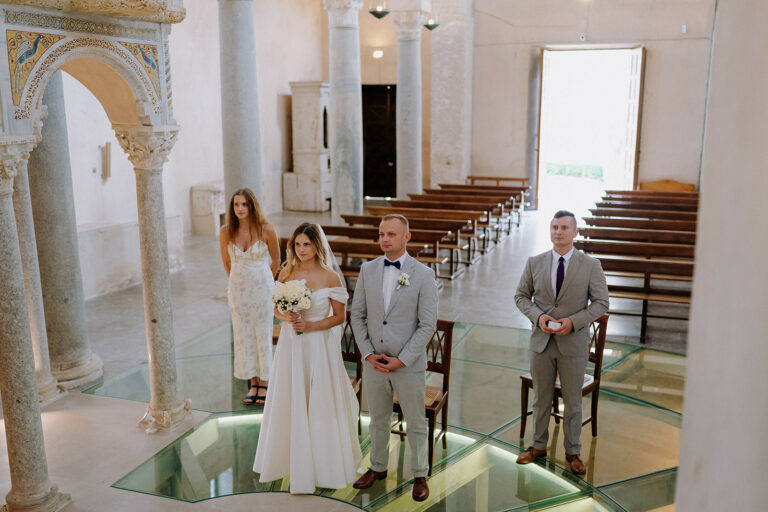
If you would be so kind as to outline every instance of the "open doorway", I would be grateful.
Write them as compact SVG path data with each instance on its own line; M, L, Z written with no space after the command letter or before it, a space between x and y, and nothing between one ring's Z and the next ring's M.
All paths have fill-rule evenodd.
M395 197L397 184L396 171L396 85L362 85L363 122L363 153L364 167L363 193L366 198L376 198Z
M537 196L537 205L544 211L568 209L580 216L587 215L590 208L605 189L633 189L636 182L644 64L644 48L626 49L554 50L542 50L542 79L541 83Z

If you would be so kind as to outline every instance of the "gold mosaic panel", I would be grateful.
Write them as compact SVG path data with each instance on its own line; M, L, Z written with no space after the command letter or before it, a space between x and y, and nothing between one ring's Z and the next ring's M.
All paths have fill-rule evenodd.
M50 47L66 36L59 35L10 30L6 30L6 37L13 104L18 106L29 75L37 62Z
M122 42L121 40L120 44L129 50L138 61L149 77L154 87L158 98L160 97L160 81L158 57L158 50L156 45Z

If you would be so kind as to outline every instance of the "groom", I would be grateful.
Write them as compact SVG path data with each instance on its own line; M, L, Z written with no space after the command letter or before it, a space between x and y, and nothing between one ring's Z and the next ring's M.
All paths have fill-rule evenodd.
M387 215L382 218L379 229L379 244L385 255L362 265L355 290L351 312L351 322L357 345L366 362L363 373L363 384L370 414L371 468L353 484L356 489L365 489L387 476L389 450L390 422L393 409L393 393L396 395L407 424L407 436L411 449L411 466L414 477L412 496L415 501L424 501L429 495L426 477L428 470L427 425L425 415L425 390L426 346L436 330L438 298L434 271L407 254L406 245L411 237L407 219L400 215Z

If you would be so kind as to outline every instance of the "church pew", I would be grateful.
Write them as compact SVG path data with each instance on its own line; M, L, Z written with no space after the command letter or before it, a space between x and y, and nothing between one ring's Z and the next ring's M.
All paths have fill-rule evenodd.
M334 239L328 239L329 245L334 254L341 257L340 267L345 278L356 277L359 273L359 266L351 264L351 260L359 259L368 260L376 259L383 254L378 243L364 240ZM447 262L447 258L439 258L431 255L429 244L411 242L407 244L407 249L410 255L426 265L434 269L437 276L437 265ZM285 249L290 239L286 237L280 237L281 257L285 260ZM438 281L438 287L443 288L442 283Z
M441 190L437 189L436 193L408 194L409 198L414 201L449 201L459 203L486 202L489 204L498 203L503 204L505 209L512 214L516 214L516 225L519 226L521 221L521 210L516 208L517 201L514 196L506 194L486 195L476 195L452 193L451 191Z
M484 253L491 249L488 242L488 238L485 234L485 229L478 229L478 222L487 215L485 211L481 210L434 209L422 208L412 208L388 206L368 206L366 208L371 215L382 216L387 214L394 213L403 215L411 221L411 219L450 219L467 221L471 222L471 226L467 231L469 236L477 238L482 244L479 250Z
M389 204L396 207L408 207L438 209L448 209L453 208L471 210L484 210L488 212L488 215L483 226L491 230L496 232L496 241L501 241L503 233L511 234L512 219L508 212L505 212L504 202L481 200L474 202L461 202L445 200L437 198L430 200L390 200Z
M496 243L500 242L504 236L511 234L512 221L510 215L505 214L502 203L495 202L491 204L484 202L476 202L468 203L464 202L440 201L439 200L429 201L390 200L389 204L394 207L416 208L427 209L450 209L454 208L464 210L482 210L486 212L486 216L478 220L477 228L486 230L494 235L492 241Z
M694 264L692 260L670 260L637 258L597 255L603 269L606 273L617 272L630 275L637 275L642 277L644 283L640 286L623 284L608 284L610 297L643 301L641 313L611 309L610 314L620 314L641 317L641 326L640 339L641 343L645 342L648 318L663 318L685 320L687 318L655 314L651 315L648 311L648 302L657 302L679 304L690 304L691 298L691 289L662 287L657 281L663 281L662 276L669 276L675 280L682 278L693 278Z
M464 241L462 235L471 235L474 231L474 224L471 220L412 218L408 218L410 229L441 230L446 230L452 233L448 242L440 245L444 249L455 250L459 253L466 251L466 260L457 257L457 264L469 265L479 261L478 248L478 239L468 236ZM362 215L342 214L341 217L350 225L374 226L377 230L382 217L371 215Z
M693 212L697 212L698 208L698 204L681 204L673 202L658 202L642 201L607 200L594 203L597 208L613 208L636 209L659 210Z
M668 230L696 232L696 221L660 219L644 219L613 217L583 217L583 219L588 226L605 227L611 227L633 229Z
M593 208L589 210L593 216L650 219L682 220L693 221L697 220L697 212L683 212L664 210L630 209L620 208Z
M469 184L473 185L480 181L494 181L496 186L502 185L502 182L519 182L523 186L528 186L528 182L530 179L526 177L510 177L488 176L470 175L467 177Z
M670 192L652 191L630 190L605 190L604 194L610 197L646 198L656 198L664 200L669 199L699 199L699 192Z
M585 238L600 240L615 240L664 243L686 244L695 245L696 233L692 231L685 231L642 229L632 229L617 227L607 227L603 228L595 227L583 227L579 229L579 235Z
M635 203L654 202L668 204L695 205L699 204L699 198L680 198L674 197L670 198L664 197L642 197L619 195L613 195L605 194L601 197L603 201L617 201Z
M653 259L654 258L673 258L686 260L691 260L694 258L695 246L687 244L661 243L651 242L623 241L597 240L588 240L578 239L574 241L574 246L586 253L628 256L635 256Z
M378 243L379 233L378 227L368 226L346 226L324 225L322 227L326 235L330 236L347 237L351 239L361 239ZM432 248L432 254L438 258L440 254L440 249L445 247L441 245L443 240L454 236L450 230L421 230L411 229L411 242L430 244ZM450 250L450 257L446 258L449 265L449 273L447 277L439 273L439 277L444 277L452 279L459 276L464 272L464 268L459 266L457 262L458 258L454 258L454 250Z
M526 197L530 195L530 186L504 186L482 185L438 183L441 190L460 191L461 193L474 192L488 192L497 193L501 192L506 193L515 194L517 201L521 208L524 208L528 203Z

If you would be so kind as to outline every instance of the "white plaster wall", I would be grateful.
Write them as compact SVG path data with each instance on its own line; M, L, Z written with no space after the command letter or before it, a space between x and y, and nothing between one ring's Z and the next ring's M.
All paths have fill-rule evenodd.
M768 356L768 346L761 322L768 310L768 268L764 262L768 249L768 232L763 223L768 186L766 133L768 129L768 56L760 50L768 47L768 32L764 29L768 15L768 4L763 0L719 0L716 18L701 186L701 199L697 239L696 268L691 313L680 458L675 505L680 512L711 512L727 510L765 510L768 497L765 475L768 471L768 373L764 370Z
M539 57L541 48L550 45L644 45L648 49L640 149L639 180L644 181L666 178L698 183L711 38L715 0L667 0L663 2L650 2L646 0L602 0L584 1L562 0L475 0L475 35L472 142L472 172L477 174L519 176L535 174ZM587 38L583 43L578 40L582 34ZM681 35L683 23L688 31Z

